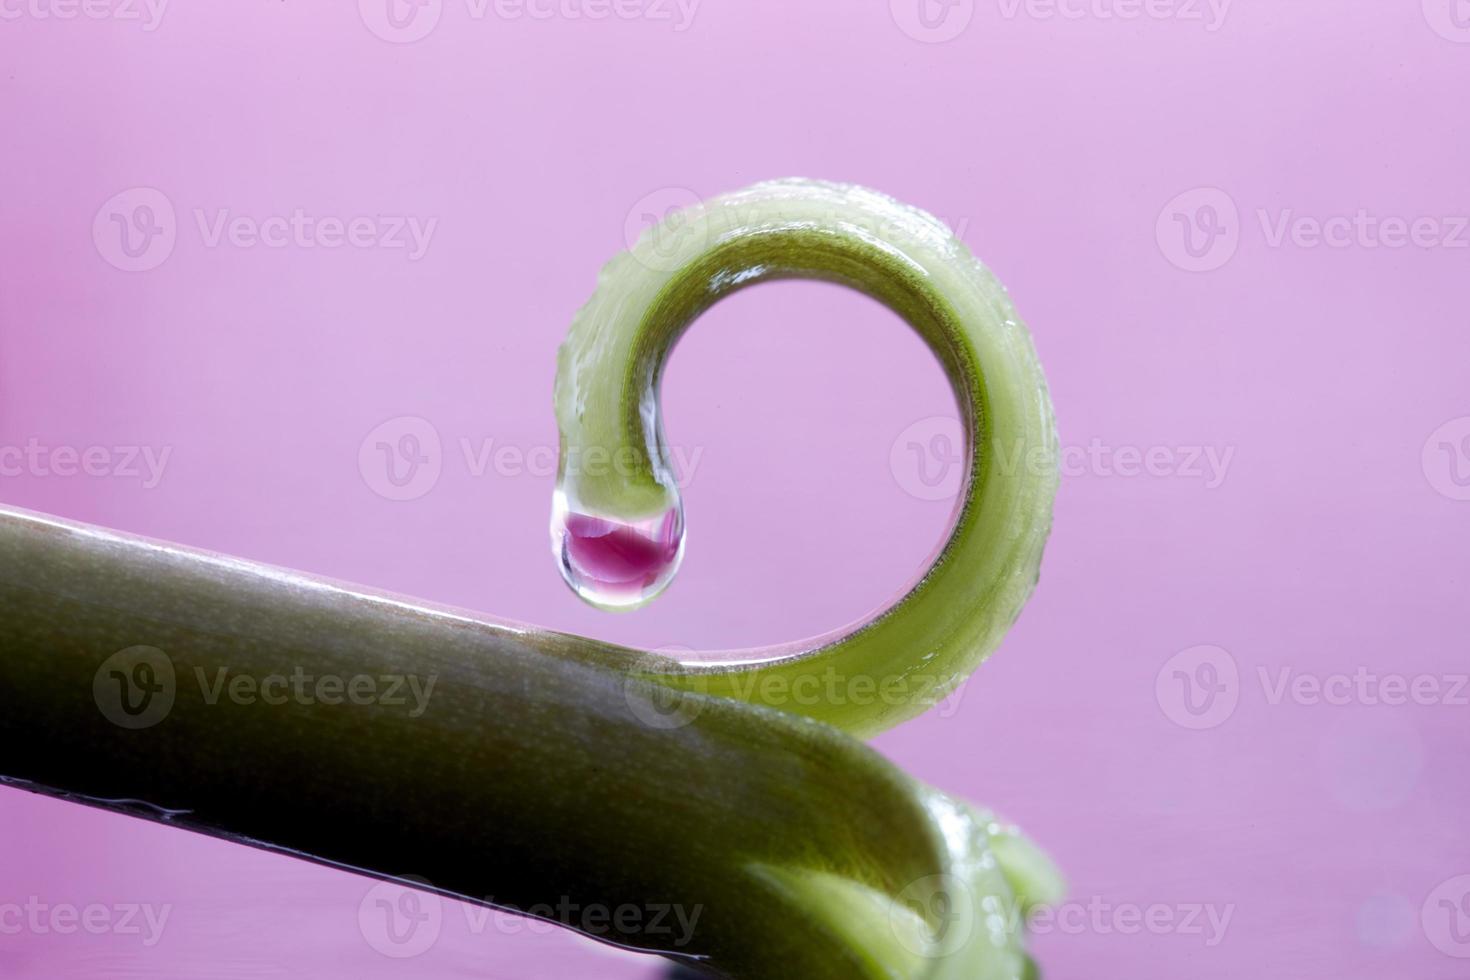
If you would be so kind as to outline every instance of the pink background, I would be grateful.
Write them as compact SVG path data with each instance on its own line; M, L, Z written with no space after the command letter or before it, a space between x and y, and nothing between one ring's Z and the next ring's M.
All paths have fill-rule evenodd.
M804 175L862 182L929 209L953 226L1006 283L1036 336L1070 458L1039 591L1001 651L951 705L880 738L876 746L923 780L1002 809L1053 851L1069 875L1075 911L1034 942L1051 977L1451 977L1470 969L1470 851L1465 616L1470 516L1470 247L1465 94L1470 78L1470 11L1447 0L1240 2L1219 9L1196 1L1029 3L871 3L705 0L685 16L663 0L622 0L617 10L430 0L395 34L381 1L172 5L150 31L115 0L93 0L103 18L61 19L47 0L6 0L0 11L0 447L107 447L91 475L26 462L0 476L0 501L633 644L727 649L819 633L864 615L910 579L944 530L950 502L928 499L907 444L929 447L954 407L937 366L893 316L862 298L815 284L779 284L740 295L711 312L676 353L664 392L672 442L699 456L686 495L691 543L681 579L650 609L616 618L580 605L558 578L547 545L554 350L602 265L650 213L771 176ZM358 922L368 880L7 789L0 792L0 903L169 905L163 935L0 932L0 974L10 977L653 977L657 963L445 903L439 938L412 960L384 957ZM300 209L314 218L409 216L434 231L422 256L392 247L270 247L208 236L221 210L259 222ZM440 439L438 480L416 500L392 501L358 451L376 426L405 416L426 419ZM163 196L152 246L130 261L110 220ZM1310 223L1360 214L1418 224L1418 242L1335 222L1336 244L1313 243ZM1336 675L1378 678L1331 703L1276 688L1285 669L1341 692ZM1436 685L1431 703L1382 704L1390 677ZM461 440L530 454L476 474ZM125 464L128 446L170 453L157 486Z

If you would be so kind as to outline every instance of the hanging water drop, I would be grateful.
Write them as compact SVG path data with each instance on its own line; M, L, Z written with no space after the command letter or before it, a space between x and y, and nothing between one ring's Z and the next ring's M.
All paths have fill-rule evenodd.
M643 519L628 521L587 512L569 502L568 495L560 489L555 494L551 529L553 548L563 578L576 593L592 605L611 610L633 609L656 597L672 580L678 569L684 550L684 524L682 506L677 500L663 512Z

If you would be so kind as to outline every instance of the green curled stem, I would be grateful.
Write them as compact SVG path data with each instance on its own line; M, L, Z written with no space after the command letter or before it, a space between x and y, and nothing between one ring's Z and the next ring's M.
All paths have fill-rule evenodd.
M997 646L1034 588L1050 523L1058 471L1054 421L1043 375L1031 342L1002 286L938 220L865 188L806 180L780 180L757 185L673 214L605 268L595 294L575 318L559 359L555 401L562 439L559 493L564 507L627 523L682 510L678 489L667 459L658 394L662 369L677 339L699 315L725 295L762 281L797 277L835 282L861 290L901 315L937 355L957 398L968 466L949 537L923 576L893 605L853 628L804 644L734 652L719 663L649 658L647 673L669 686L784 707L861 735L872 734L922 712L949 693ZM592 470L573 461L598 453L630 463ZM851 695L834 698L792 697L793 691L834 689Z

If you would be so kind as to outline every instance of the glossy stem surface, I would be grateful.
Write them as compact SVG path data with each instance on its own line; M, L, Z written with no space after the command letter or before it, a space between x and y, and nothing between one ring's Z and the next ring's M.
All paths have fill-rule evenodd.
M696 959L702 969L737 977L938 977L934 969L980 964L1010 978L1021 961L1016 934L1002 933L931 956L922 946L945 927L926 882L955 880L977 895L1011 895L991 852L986 825L834 729L730 700L667 691L631 674L635 653L552 632L517 628L270 568L13 510L0 510L0 775L10 784L380 876L421 878L446 894L517 908L677 907L698 918L691 937L610 926L597 939ZM338 703L286 693L267 678L335 679ZM380 698L365 703L342 698L361 677L374 678ZM403 680L401 704L385 696L394 677ZM253 679L255 695L236 695L239 677Z

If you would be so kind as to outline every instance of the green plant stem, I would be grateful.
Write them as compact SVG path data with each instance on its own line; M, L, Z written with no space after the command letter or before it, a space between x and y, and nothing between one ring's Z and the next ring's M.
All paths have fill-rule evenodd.
M999 877L989 822L917 784L856 741L825 725L727 699L667 691L630 673L638 654L564 634L505 625L262 566L12 510L0 512L0 773L15 785L383 877L416 876L446 894L511 908L677 907L698 920L688 939L610 925L600 939L696 959L701 969L732 977L946 977L1014 977L1022 962L1015 930L946 948L941 941L951 914L936 909L934 890L1010 899L1012 884ZM428 699L401 704L239 699L229 682L301 673L312 678L417 678ZM120 652L144 646L167 658L149 680L169 702L167 712L146 728L120 728L108 671Z

